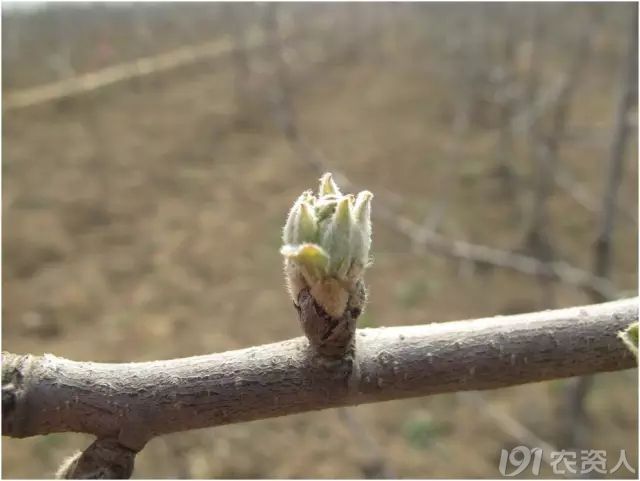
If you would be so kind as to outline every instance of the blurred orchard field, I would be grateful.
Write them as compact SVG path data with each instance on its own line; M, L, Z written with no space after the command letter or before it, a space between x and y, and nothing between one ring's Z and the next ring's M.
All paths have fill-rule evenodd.
M631 3L423 4L252 4L192 3L54 4L26 9L3 3L3 171L3 349L103 362L155 360L210 353L276 341L302 334L285 289L279 250L281 229L291 202L327 169L374 193L373 210L387 208L413 221L412 232L374 217L373 265L367 275L371 300L360 322L364 326L407 325L523 312L597 302L597 295L579 287L439 253L423 239L428 233L593 270L596 241L605 217L603 207L620 117L628 126L613 226L609 277L621 296L637 291L638 183L636 102L620 115L633 7ZM137 457L134 477L221 478L497 477L501 450L542 440L557 449L604 449L614 465L622 448L637 471L638 425L637 370L595 375L590 381L560 380L486 392L477 396L460 393L316 412L155 438ZM89 435L57 434L22 440L3 438L2 475L11 478L50 478L63 457L90 444ZM78 93L71 78L141 59L207 43L214 42L220 53ZM40 101L34 88L53 83L61 93ZM634 477L623 468L609 477ZM555 477L548 464L543 462L542 475Z

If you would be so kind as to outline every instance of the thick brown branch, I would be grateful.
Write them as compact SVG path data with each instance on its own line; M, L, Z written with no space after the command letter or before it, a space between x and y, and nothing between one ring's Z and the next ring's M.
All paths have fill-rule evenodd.
M3 354L3 436L24 437L59 432L83 432L118 441L124 447L137 451L153 436L174 432L286 415L320 409L448 392L490 389L546 380L635 367L635 359L616 334L638 318L638 298L602 304L512 316L423 325L357 330L355 358L344 362L327 363L313 356L305 338L297 338L277 343L222 353L166 361L114 364L71 361L48 354L42 356Z

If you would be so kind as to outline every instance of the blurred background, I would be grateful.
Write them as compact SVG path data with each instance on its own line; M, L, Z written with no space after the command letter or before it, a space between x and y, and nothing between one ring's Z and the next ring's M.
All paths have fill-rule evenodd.
M30 3L2 2L3 349L19 353L52 353L77 360L140 361L196 355L278 341L301 334L296 315L285 291L279 250L281 227L290 204L305 189L314 188L322 171L331 171L347 190L366 188L374 192L374 264L368 273L371 300L360 326L408 325L515 313L596 302L635 294L637 285L638 195L637 128L637 4L628 3L457 3L453 4L341 3ZM171 435L155 439L137 456L135 478L497 477L501 449L517 446L608 450L607 467L611 470L623 448L636 473L638 464L637 370L555 381L479 393L459 393L311 413ZM59 434L22 440L2 439L3 477L50 477L64 457L92 442L85 434ZM605 477L634 477L623 467ZM541 474L554 476L545 459Z

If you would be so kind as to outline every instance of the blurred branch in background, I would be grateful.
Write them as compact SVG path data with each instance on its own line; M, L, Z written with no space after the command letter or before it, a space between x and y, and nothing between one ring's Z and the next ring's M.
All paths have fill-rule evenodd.
M7 111L34 106L41 104L87 93L122 82L157 74L207 60L215 59L232 53L236 62L240 51L230 39L226 38L186 47L182 47L159 55L140 58L134 61L110 66L100 70L65 79L46 85L8 93L3 100L3 110ZM244 37L247 42L242 44L243 50L255 48L264 46L263 30L257 28L249 29ZM287 38L296 36L289 24L285 29Z
M544 461L550 465L552 461L550 453L558 451L553 445L541 438L525 426L513 418L509 416L503 411L496 408L489 402L485 398L481 392L461 392L456 395L465 402L478 408L485 414L492 419L501 430L523 445L542 448Z
M364 424L359 420L355 409L351 408L338 408L337 413L339 418L345 425L354 438L364 457L361 466L361 470L364 478L369 479L393 479L398 477L392 470L389 461L386 457L383 450Z
M236 98L236 102L240 109L250 90L251 76L249 53L249 46L247 40L247 29L242 20L242 14L247 12L238 11L238 5L226 4L223 7L223 14L226 19L232 44L231 53L235 77L234 86Z
M598 203L598 199L579 182L572 173L568 170L566 166L559 166L555 180L558 185L563 189L581 206L595 216L599 213L601 207ZM623 217L625 222L621 223L623 227L637 231L638 225L638 219L634 214L620 205L616 205L616 209L619 215Z

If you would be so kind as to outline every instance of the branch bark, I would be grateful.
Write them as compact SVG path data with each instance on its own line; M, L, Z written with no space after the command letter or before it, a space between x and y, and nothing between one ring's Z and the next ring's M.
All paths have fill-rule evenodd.
M3 435L20 438L59 432L79 432L95 434L99 439L115 439L121 447L137 452L153 437L169 433L293 414L313 410L450 392L491 389L565 377L632 368L637 362L616 334L638 319L638 297L609 303L512 316L422 325L357 330L355 358L330 363L313 355L306 339L301 337L281 342L222 353L164 361L115 364L72 361L48 354L40 356L3 353L2 373Z

